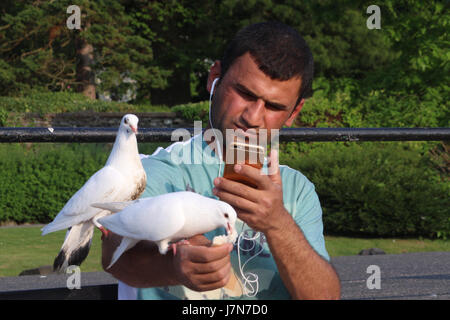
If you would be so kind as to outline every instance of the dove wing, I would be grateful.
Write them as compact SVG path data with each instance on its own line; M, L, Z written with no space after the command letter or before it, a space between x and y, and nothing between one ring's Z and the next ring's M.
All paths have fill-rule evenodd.
M117 196L123 193L123 189L126 185L126 181L121 172L110 166L105 166L94 174L70 199L50 224L43 228L44 234L69 227L78 223L89 220L104 210L102 209L91 207L90 204L96 202L108 202L117 200Z
M94 174L72 197L67 203L61 211L60 214L67 215L76 215L84 212L88 208L90 208L90 204L96 202L108 202L115 198L115 197L121 190L125 183L125 180L121 172L111 166L105 166Z
M169 238L182 229L185 223L185 218L181 201L177 201L167 202L165 197L159 195L158 197L146 198L142 199L127 207L122 211L113 215L100 218L99 222L109 230L122 236L137 239L155 241Z

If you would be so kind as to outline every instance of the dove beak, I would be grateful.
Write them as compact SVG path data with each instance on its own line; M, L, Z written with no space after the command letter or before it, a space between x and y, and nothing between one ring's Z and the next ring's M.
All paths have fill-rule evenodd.
M228 238L230 242L234 244L236 240L237 236L237 232L233 230L233 229L229 222L228 221L227 226Z
M135 134L137 134L137 127L131 126L130 124L130 127Z

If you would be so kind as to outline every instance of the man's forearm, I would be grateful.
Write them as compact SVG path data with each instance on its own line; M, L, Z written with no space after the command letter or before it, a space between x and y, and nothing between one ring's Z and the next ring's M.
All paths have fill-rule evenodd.
M147 241L141 241L134 247L126 251L110 269L105 269L109 264L110 260L115 249L120 242L121 237L111 233L103 242L102 247L103 254L102 263L105 270L110 273L119 280L133 287L154 287L174 285L179 285L173 275L173 265L172 261L173 255L169 254L163 255L159 254L158 248L154 243Z
M318 254L314 250L309 244L302 232L295 222L286 211L283 215L285 221L283 231L275 230L268 231L265 235L270 249L277 265L281 277L290 294L293 299L340 299L340 285L338 276L331 265Z

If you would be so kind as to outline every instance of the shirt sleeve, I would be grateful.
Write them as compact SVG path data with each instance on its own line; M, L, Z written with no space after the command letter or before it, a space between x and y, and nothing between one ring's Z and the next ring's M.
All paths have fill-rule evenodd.
M323 233L322 211L319 199L314 186L310 181L306 180L305 184L297 199L296 208L294 219L299 227L300 227L305 237L314 250L326 260L330 262L330 258L326 249Z
M170 161L170 157L163 149L156 154L154 154L146 158L142 159L142 163L147 175L147 182L146 187L140 198L157 196L163 194L181 191L185 191L184 181L182 173L179 166Z

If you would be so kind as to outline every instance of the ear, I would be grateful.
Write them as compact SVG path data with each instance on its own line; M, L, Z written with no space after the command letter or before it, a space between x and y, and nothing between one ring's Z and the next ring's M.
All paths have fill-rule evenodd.
M305 100L306 99L301 99L300 101L294 109L288 119L286 120L285 125L289 127L290 127L301 110L304 104Z
M221 75L221 64L219 60L216 60L212 66L211 66L207 81L207 85L206 88L208 92L212 92L211 91L212 84L215 78L219 78Z

